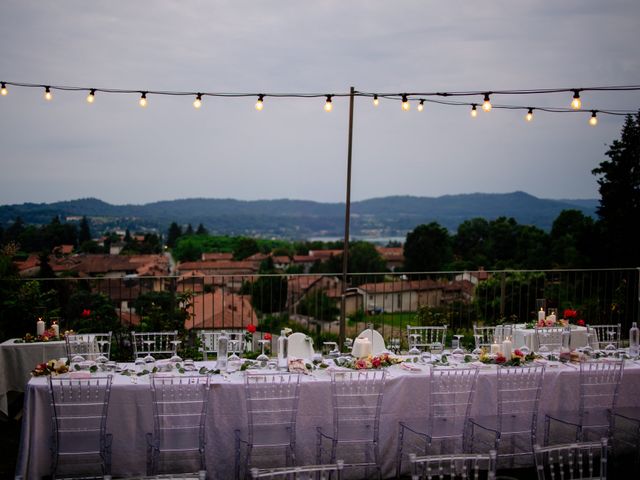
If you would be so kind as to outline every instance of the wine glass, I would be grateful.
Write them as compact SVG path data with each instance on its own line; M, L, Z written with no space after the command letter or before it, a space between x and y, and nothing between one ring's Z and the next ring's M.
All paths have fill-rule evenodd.
M614 330L607 329L609 330L606 331L608 338L608 342L609 342L605 347L605 351L608 353L612 353L616 351L617 350L614 344L613 343L613 339L616 333Z
M262 339L262 340L257 341L261 347L261 354L257 356L256 360L259 362L261 368L266 368L269 360L269 358L265 353L265 347L267 343L271 343L269 342L271 341Z
M181 340L173 340L169 342L173 345L173 351L176 352L173 356L177 356L177 351L178 347L182 342ZM178 357L178 361L182 360Z
M232 361L235 362L240 360L240 358L238 354L237 355L238 350L239 340L229 340L230 350L231 354L228 358L228 362Z
M338 349L337 344L336 342L323 342L324 346L329 349L327 356L330 358L334 358L338 357L340 353Z
M409 355L420 355L421 352L417 345L419 341L421 338L421 334L410 334L409 337L411 347L408 352Z
M461 344L461 340L464 336L465 335L461 335L457 334L459 335L453 335L454 339L454 341L452 341L452 355L463 355L465 352Z

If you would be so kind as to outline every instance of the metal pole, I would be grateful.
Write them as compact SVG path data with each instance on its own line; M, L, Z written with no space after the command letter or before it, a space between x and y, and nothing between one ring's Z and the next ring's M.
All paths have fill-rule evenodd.
M352 153L353 129L354 97L355 91L354 87L351 87L349 101L349 119L347 167L346 190L345 215L343 254L342 284L341 295L341 307L339 333L339 342L341 351L345 342L346 332L346 298L349 242L350 234L350 212Z

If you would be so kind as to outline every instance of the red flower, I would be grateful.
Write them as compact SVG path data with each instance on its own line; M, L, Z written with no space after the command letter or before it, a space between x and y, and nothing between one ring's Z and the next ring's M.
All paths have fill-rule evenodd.
M378 357L374 357L371 362L372 362L372 366L375 368L379 368L381 365L381 359Z
M264 336L264 340L272 340L272 335L269 333L265 333Z
M496 364L502 364L506 362L507 360L505 356L500 354L496 356L495 361Z
M252 334L256 332L257 329L255 325L251 324L249 324L246 328L247 331Z
M513 355L520 357L524 357L524 355L522 351L518 349L516 349L513 351Z
M82 317L85 318L89 317L91 315L91 311L88 309L83 309L82 313L81 314Z
M576 318L577 316L577 310L569 309L565 309L564 312L564 318L567 319L572 318Z
M581 326L585 326L585 321L582 319L580 319L576 321L577 325Z

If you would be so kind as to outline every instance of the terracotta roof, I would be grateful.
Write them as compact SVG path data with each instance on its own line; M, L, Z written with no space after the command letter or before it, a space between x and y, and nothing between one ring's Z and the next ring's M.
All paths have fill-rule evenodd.
M192 305L189 311L193 316L185 321L185 329L222 328L243 328L252 323L257 325L257 316L251 305L249 297L247 296L226 292L217 289L212 293L207 293L194 296Z
M335 249L331 250L310 250L309 252L309 256L313 257L316 259L320 259L324 260L330 258L334 256L341 255L343 252L343 250Z
M242 261L220 260L218 261L197 261L180 263L177 268L180 272L188 270L244 270L257 271L256 263L251 261Z
M258 252L246 258L245 261L258 261L260 262L267 259L270 255L259 252Z
M372 283L361 285L359 288L368 294L373 293L396 293L408 291L417 291L441 289L446 285L429 279L424 280L402 281Z
M30 254L25 261L14 261L15 266L20 272L35 268L40 266L38 255L34 254Z
M232 260L233 258L233 253L227 252L210 252L206 253L202 253L202 260L204 261L223 260Z
M307 255L294 255L293 259L293 263L313 263L318 260L320 260L316 257L314 257Z
M383 259L389 261L404 261L404 255L402 247L376 247L376 249Z
M53 248L53 253L59 255L68 255L72 253L74 249L74 245L68 244L62 244L64 245L60 245Z
M279 255L281 256L273 256L273 262L276 264L286 264L291 263L291 259L289 256L283 255Z

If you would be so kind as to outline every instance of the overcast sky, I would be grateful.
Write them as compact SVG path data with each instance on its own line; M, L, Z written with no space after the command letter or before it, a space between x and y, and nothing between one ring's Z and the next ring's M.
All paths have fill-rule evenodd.
M640 3L636 0L491 1L265 0L140 1L112 0L108 2L4 0L0 12L0 81L107 88L221 92L290 92L345 93L351 87L368 92L488 90L640 84ZM252 199L288 198L340 202L345 199L348 99L335 99L332 113L323 112L323 99L267 99L262 113L254 109L255 98L225 99L205 98L202 109L194 110L191 97L150 97L148 108L139 108L137 95L98 94L92 106L85 101L86 92L55 92L52 102L45 102L42 90L12 87L0 102L0 204L53 201L92 197L119 204L197 197ZM375 109L368 98L357 98L355 109L352 200L392 195L437 196L456 193L525 191L543 198L598 198L597 182L590 171L602 161L610 141L618 137L624 118L601 116L596 128L588 126L588 114L537 114L531 123L524 122L524 112L496 110L471 119L468 108L428 105L424 112L402 112L397 102L384 101ZM639 109L640 93L584 93L583 108ZM570 93L531 98L502 97L493 103L569 106Z

